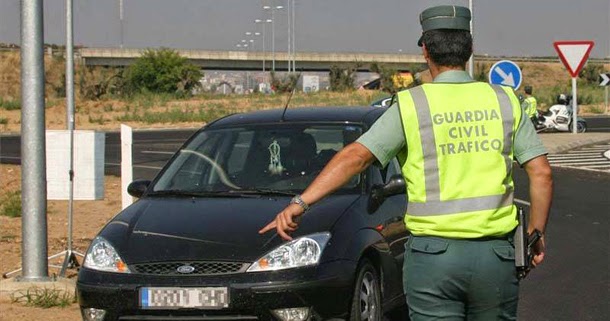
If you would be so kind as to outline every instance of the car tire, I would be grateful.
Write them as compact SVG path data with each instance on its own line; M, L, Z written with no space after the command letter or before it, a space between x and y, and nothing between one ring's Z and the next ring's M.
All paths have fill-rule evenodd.
M360 262L355 283L350 311L350 321L382 321L381 292L381 284L379 274L371 262L365 258Z

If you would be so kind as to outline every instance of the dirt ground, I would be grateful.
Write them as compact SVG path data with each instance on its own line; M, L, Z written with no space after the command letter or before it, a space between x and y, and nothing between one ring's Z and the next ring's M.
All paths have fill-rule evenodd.
M74 201L73 240L73 247L77 252L85 253L90 242L96 234L121 208L120 177L106 176L104 200L95 201ZM80 314L77 303L65 308L54 308L46 309L26 307L16 303L12 303L8 298L1 298L0 303L0 321L27 320L80 320ZM5 273L21 267L21 218L11 218L0 215L0 272ZM67 201L48 201L47 206L48 241L48 254L50 255L64 251L67 240ZM1 164L0 169L0 197L11 191L20 190L21 174L20 166ZM49 275L58 274L59 270L55 268L49 268ZM76 278L76 271L70 270L67 277ZM63 261L63 257L51 262L60 265ZM78 261L82 263L80 256Z

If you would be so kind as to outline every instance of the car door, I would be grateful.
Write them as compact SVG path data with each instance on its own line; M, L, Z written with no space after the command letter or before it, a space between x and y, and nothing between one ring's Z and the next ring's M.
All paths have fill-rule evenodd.
M406 210L406 192L384 198L386 199L376 208L369 208L369 216L372 221L372 225L383 237L385 241L383 245L379 244L377 248L382 253L388 254L382 256L382 268L384 272L386 282L384 282L384 297L389 300L397 297L403 294L402 282L396 281L402 279L402 267L404 256L404 246L408 235L403 220ZM400 169L397 161L394 159L383 169L376 166L371 166L371 185L382 185L387 183L393 175L400 174Z
M407 239L408 235L404 222L404 216L406 212L407 202L406 191L404 193L387 197L379 209L377 214L383 218L383 228L381 232L389 244L390 250L395 259L397 264L402 267L404 252L404 245ZM382 175L384 180L384 184L388 183L393 175L401 175L400 165L395 157L382 171Z

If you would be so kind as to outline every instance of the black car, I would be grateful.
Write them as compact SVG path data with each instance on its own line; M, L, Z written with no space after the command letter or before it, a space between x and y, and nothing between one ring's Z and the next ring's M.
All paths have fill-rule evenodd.
M380 320L386 313L404 309L405 301L401 280L404 245L408 236L403 221L406 205L405 185L396 159L384 169L374 165L332 195L314 205L303 217L293 241L285 242L274 231L261 235L257 232L311 182L336 152L359 137L384 112L384 108L362 107L332 108L328 107L262 111L228 116L206 126L193 135L173 157L153 181L134 181L128 191L139 200L112 219L100 232L89 247L77 281L79 302L84 320L323 320L336 318L350 320Z

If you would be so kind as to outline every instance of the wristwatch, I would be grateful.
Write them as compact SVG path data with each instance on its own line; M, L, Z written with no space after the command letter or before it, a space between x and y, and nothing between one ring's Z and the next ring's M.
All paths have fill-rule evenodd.
M310 207L308 204L303 201L300 195L296 195L291 199L290 204L296 204L303 208L304 212L308 211Z

